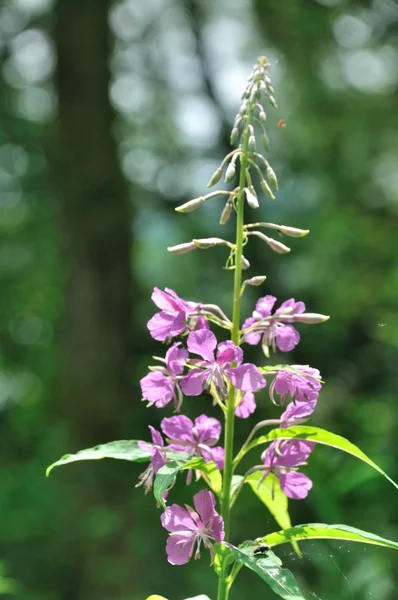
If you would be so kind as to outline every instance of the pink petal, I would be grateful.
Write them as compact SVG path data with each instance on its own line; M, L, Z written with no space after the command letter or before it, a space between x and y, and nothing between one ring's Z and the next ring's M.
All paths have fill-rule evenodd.
M140 384L143 396L143 398L147 400L151 403L154 403L157 408L163 407L173 399L174 391L174 384L169 378L159 371L155 371L150 373L140 380Z
M192 442L194 441L193 432L193 422L189 418L184 415L178 415L168 418L164 418L161 422L161 429L165 436L172 440L180 440Z
M189 352L201 356L205 360L210 363L214 363L214 351L216 347L217 343L215 335L209 330L204 329L200 329L200 330L192 332L188 335L187 345Z
M224 540L225 535L224 528L224 523L222 518L220 515L216 515L213 520L213 536L216 542L219 543Z
M255 411L256 407L255 395L251 392L246 392L243 396L241 402L237 407L235 411L236 417L243 418L248 418Z
M301 402L291 402L281 416L281 420L285 422L294 419L300 419L309 417L314 411L317 403L317 399L309 401ZM286 427L286 423L284 426L282 423L281 427Z
M212 447L207 451L203 449L200 450L202 455L206 462L214 461L214 462L219 470L223 470L224 466L225 454L224 448L220 446L215 446L217 447Z
M189 372L187 376L182 379L180 385L182 390L185 395L190 396L196 396L201 394L203 390L204 385L208 376L208 370L194 369Z
M275 336L277 346L281 351L285 352L293 350L300 341L300 336L296 329L292 326L288 325L284 325L277 328Z
M243 353L242 349L237 346L231 341L226 341L219 344L217 350L217 363L220 365L225 365L234 362L238 365L242 364L243 358Z
M254 364L246 363L238 367L224 370L225 372L230 379L232 383L237 389L249 392L264 388L267 382L259 370Z
M256 306L256 312L259 314L255 316L259 320L265 317L270 316L273 307L277 299L270 295L261 298L257 301Z
M148 427L149 427L151 433L152 441L154 445L162 447L164 446L164 442L160 432L157 431L153 426L149 425Z
M155 287L151 296L152 301L162 310L170 312L177 312L181 311L182 305L182 301L173 290L166 288L166 291L163 291L156 287Z
M254 330L244 334L244 338L245 342L251 345L257 345L260 341L262 333L261 332L257 332ZM242 326L242 330L243 332L247 329L252 326L256 323L256 319L252 318L254 317L248 317L244 322Z
M147 322L147 327L152 337L159 341L164 341L169 337L174 337L181 334L186 329L186 315L183 311L170 314L163 312L157 313Z
M201 520L204 525L210 521L217 514L215 510L215 499L214 495L209 489L204 489L199 492L195 494L193 498L194 506L201 519Z
M190 559L193 553L196 539L195 534L188 535L180 534L175 534L168 537L166 544L166 551L168 558L168 562L173 565L179 565L186 564Z
M305 475L301 473L297 472L289 472L285 474L279 474L278 476L282 490L286 496L292 499L301 499L305 498L308 494L313 485L312 481Z
M201 415L195 419L195 423L196 435L198 441L211 446L218 442L221 434L221 423L217 419L209 417L205 415Z
M178 342L172 345L167 352L165 358L167 368L170 374L174 376L181 375L188 357L188 351L184 348L178 348L181 344Z
M164 528L170 532L179 532L188 530L192 531L196 531L197 527L190 516L186 509L176 504L172 504L162 513L161 518L161 523Z

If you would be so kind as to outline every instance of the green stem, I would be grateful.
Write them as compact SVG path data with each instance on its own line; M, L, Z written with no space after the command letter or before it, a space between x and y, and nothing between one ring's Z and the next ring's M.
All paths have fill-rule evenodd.
M234 279L233 312L231 339L235 344L239 346L240 334L240 294L242 282L242 262L244 235L244 190L246 183L246 171L248 164L248 155L249 128L253 119L253 106L248 109L248 117L244 134L240 169L239 190L236 203L237 220L236 229L236 245ZM233 464L234 427L235 411L235 388L231 385L229 390L227 408L225 415L225 436L224 440L225 456L222 493L221 512L224 521L225 541L229 541L230 527L231 489L232 479L234 469ZM223 569L219 577L217 600L228 600L229 590L226 569Z

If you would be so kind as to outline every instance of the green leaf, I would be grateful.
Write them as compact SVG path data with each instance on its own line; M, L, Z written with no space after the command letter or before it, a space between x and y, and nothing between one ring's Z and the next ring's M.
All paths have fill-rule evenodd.
M274 546L293 541L313 539L328 539L343 540L370 544L392 548L398 550L398 542L386 539L374 534L352 527L344 525L330 525L317 523L308 524L295 526L285 530L268 534L262 539L267 545Z
M282 568L282 562L271 550L265 555L261 555L253 554L256 546L253 542L245 542L237 548L228 544L222 544L228 547L236 562L240 563L253 571L265 581L275 593L286 600L306 600L299 589L294 576L289 570Z
M270 512L280 527L286 529L292 526L288 509L288 497L282 492L278 478L271 472L264 481L258 486L263 473L257 471L247 476L244 482L249 484L256 496L260 499ZM293 546L297 554L301 556L298 544L294 540Z
M111 458L125 460L135 462L143 462L151 458L150 452L139 447L137 440L120 440L100 445L91 448L82 450L74 454L69 454L65 455L48 467L46 471L46 476L48 476L53 468L74 462L86 460L97 460L105 458Z
M254 439L246 448L242 456L252 449L260 445L271 442L278 439L299 439L314 442L336 448L354 456L363 461L381 474L398 489L398 484L393 481L383 470L356 446L343 437L320 428L308 426L297 426L284 429L274 429L267 434Z
M196 457L187 461L176 460L169 463L160 468L156 475L154 485L154 493L156 501L164 507L166 506L163 497L166 490L170 489L174 483L176 477L179 471L193 469L201 472L212 491L217 495L221 494L222 484L222 479L221 474L213 461L207 462L201 457Z

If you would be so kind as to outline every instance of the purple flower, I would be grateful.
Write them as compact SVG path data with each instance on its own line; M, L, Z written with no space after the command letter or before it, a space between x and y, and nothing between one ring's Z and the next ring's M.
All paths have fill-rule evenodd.
M255 411L256 407L255 395L251 392L246 392L242 397L238 405L235 410L235 416L239 418L243 418L244 419L249 417Z
M188 356L187 350L183 348L179 348L180 343L174 343L167 352L165 358L166 367L156 367L157 370L151 372L141 379L140 383L143 396L143 399L148 401L148 406L154 405L158 408L165 407L172 399L176 410L179 410L182 402L182 394L178 382L178 378L183 372Z
M286 396L291 398L293 402L317 401L321 387L321 377L318 370L308 366L298 365L292 365L291 367L294 371L281 369L277 373L270 387L270 396L272 401L276 404L275 397L275 393L280 396L280 404L284 405Z
M148 451L151 455L151 460L149 465L145 471L139 476L139 482L136 487L143 485L146 494L152 489L154 476L159 470L159 469L167 463L166 454L164 448L164 442L161 434L156 429L149 425L153 444L147 442L141 441L138 442L139 447Z
M265 353L268 357L270 346L275 353L277 347L281 351L291 351L299 342L300 336L296 329L291 325L284 324L290 322L293 315L305 312L305 306L303 302L297 302L293 299L290 299L281 304L280 308L275 311L272 319L268 319L271 315L273 307L276 301L275 297L268 295L259 299L256 305L256 310L252 313L252 317L247 318L243 324L242 331L250 329L244 336L244 340L251 345L257 345L262 339L262 346Z
M225 398L227 391L226 379L230 380L235 388L247 392L259 389L266 385L265 380L258 368L254 365L249 363L242 364L243 356L242 350L231 341L221 342L218 346L215 335L210 331L204 329L189 334L187 344L189 352L200 356L202 360L193 359L189 362L199 368L193 368L181 382L181 387L184 393L189 396L197 396L205 389L209 389L213 384L220 397ZM214 353L217 347L217 355L215 359ZM237 367L231 367L232 363L236 363Z
M214 552L212 541L221 542L224 538L224 525L222 517L215 511L215 499L212 492L205 489L196 494L193 498L195 510L187 505L185 509L177 504L170 505L161 516L162 525L170 534L166 546L166 550L169 564L180 565L187 563L192 556L196 545L195 559L200 558L200 550L202 542L204 546L209 549L213 562Z
M191 329L209 328L207 320L202 316L197 316L194 314L200 312L201 306L200 304L183 300L172 290L167 288L163 291L155 287L151 297L153 301L161 310L157 313L148 321L147 326L150 333L153 338L160 341L166 341L181 334L186 330L189 319L191 319L189 325Z
M224 465L224 449L220 446L216 446L221 434L221 423L216 419L202 415L196 418L194 423L187 417L183 415L179 415L168 418L164 418L161 423L161 428L165 436L167 436L170 448L183 451L196 456L202 456L206 462L213 460L219 469L222 470Z
M309 400L305 402L291 402L281 416L282 423L281 423L280 427L283 428L294 425L294 421L302 422L310 416L314 411L316 406L317 400Z
M306 475L297 472L297 467L305 464L314 447L315 443L295 439L273 442L261 456L265 468L260 484L271 471L278 477L282 490L287 497L294 499L301 499L305 498L312 487L312 482Z

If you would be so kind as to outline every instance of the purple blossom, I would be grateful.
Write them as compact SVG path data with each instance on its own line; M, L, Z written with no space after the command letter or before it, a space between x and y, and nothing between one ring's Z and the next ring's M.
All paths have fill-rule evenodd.
M152 439L152 444L147 442L141 441L138 442L139 447L148 451L151 455L151 460L149 465L145 471L139 476L139 482L136 487L143 485L146 494L152 489L154 476L159 470L163 466L166 464L167 460L164 448L164 442L161 433L151 426L149 427Z
M187 350L183 348L179 348L180 343L174 343L169 349L165 356L165 367L156 367L156 370L151 372L141 379L140 384L144 400L148 401L148 406L154 405L158 408L165 407L172 399L176 410L179 410L182 402L182 395L178 381L183 372L188 356Z
M282 422L280 426L283 428L294 425L294 421L302 422L310 416L314 411L316 406L317 400L309 400L305 402L291 402L287 407L281 417Z
M163 291L155 287L151 297L153 301L161 310L157 313L148 321L147 326L150 333L153 338L160 341L167 341L172 338L182 334L187 328L189 322L190 329L200 329L209 327L207 320L202 316L197 316L194 314L200 312L201 304L183 300L172 290L167 288Z
M287 497L294 499L301 499L305 498L312 487L312 481L305 475L296 471L298 467L305 464L315 445L314 443L295 439L290 439L271 443L261 456L265 468L260 484L271 471L278 477L282 490Z
M254 394L251 392L246 392L242 397L238 405L235 410L235 416L239 418L243 418L243 419L247 418L252 414L253 414L256 408L256 403Z
M293 298L286 301L281 304L280 308L275 311L272 319L267 320L271 315L273 307L276 301L275 297L268 295L257 300L256 309L252 314L252 317L247 318L243 324L242 332L250 328L251 330L244 334L244 341L252 345L257 345L261 339L264 352L268 357L270 346L275 353L277 347L281 351L285 352L293 350L300 340L300 335L292 325L285 324L291 322L291 317L296 314L302 314L305 310L305 306L303 302L296 302Z
M164 418L161 423L161 428L164 434L168 439L170 449L185 451L195 456L202 456L206 462L213 460L219 469L222 470L224 465L224 449L220 446L216 446L221 434L221 424L217 419L202 415L196 418L194 423L187 417L183 415L179 415L168 418Z
M230 380L234 387L245 392L250 392L264 387L267 383L259 370L255 365L248 363L242 364L243 358L243 351L231 341L222 342L217 345L216 337L211 331L205 330L189 333L187 344L189 352L200 356L202 360L194 359L189 362L195 366L181 382L181 387L184 393L189 396L197 396L205 389L209 390L212 384L221 398L225 398L227 391L226 380ZM231 367L232 363L236 363L237 367ZM217 356L213 355L217 347Z
M173 565L181 565L187 563L193 555L196 545L195 559L200 557L201 543L209 550L213 561L214 556L213 541L220 543L224 538L224 525L222 517L215 511L215 499L212 492L205 489L197 493L193 498L195 510L188 506L184 507L174 504L167 508L161 516L162 525L170 534L166 546L168 562Z
M270 387L270 396L272 401L276 404L275 397L275 393L280 396L280 404L284 406L286 396L290 397L293 402L317 401L321 387L321 377L318 370L305 365L292 365L290 370L281 369L277 373Z

